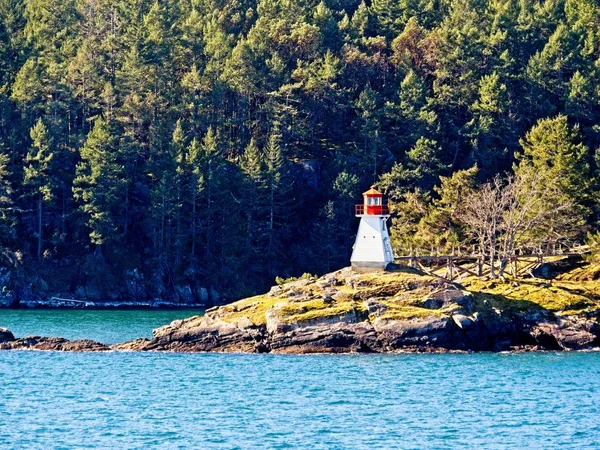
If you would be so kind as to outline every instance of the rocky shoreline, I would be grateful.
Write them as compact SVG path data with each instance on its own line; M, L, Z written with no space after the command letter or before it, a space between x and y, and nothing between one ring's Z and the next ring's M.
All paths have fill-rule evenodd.
M31 337L17 339L7 330L0 331L0 349L21 349L79 351L134 351L292 353L361 353L506 351L557 350L592 350L600 348L600 287L595 280L579 280L577 274L568 274L551 281L536 279L509 282L470 280L457 284L404 267L397 267L390 271L365 274L355 273L348 268L317 278L303 279L273 287L269 293L207 310L205 315L176 321L155 330L151 339L140 339L109 346L88 340L70 341L61 338Z

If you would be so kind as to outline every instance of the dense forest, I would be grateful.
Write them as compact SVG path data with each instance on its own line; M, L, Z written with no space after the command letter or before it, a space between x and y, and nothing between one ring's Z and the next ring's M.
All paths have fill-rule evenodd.
M352 206L372 183L382 188L391 200L396 251L478 242L478 234L465 232L464 225L476 221L466 208L459 218L452 215L462 188L522 186L510 176L516 172L546 173L533 184L547 188L575 217L580 233L558 233L555 239L576 239L595 226L597 159L600 142L600 8L595 0L17 0L0 0L0 249L6 284L20 296L36 291L75 292L91 280L98 286L142 286L139 297L173 297L184 284L194 297L200 285L231 298L265 289L278 276L320 273L347 265L357 223Z

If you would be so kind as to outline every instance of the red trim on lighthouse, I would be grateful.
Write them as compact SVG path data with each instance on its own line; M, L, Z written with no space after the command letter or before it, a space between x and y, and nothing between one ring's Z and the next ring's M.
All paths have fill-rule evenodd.
M383 201L383 194L376 190L373 185L369 190L363 193L364 203L360 205L356 205L355 210L355 215L388 215L389 213L388 207Z

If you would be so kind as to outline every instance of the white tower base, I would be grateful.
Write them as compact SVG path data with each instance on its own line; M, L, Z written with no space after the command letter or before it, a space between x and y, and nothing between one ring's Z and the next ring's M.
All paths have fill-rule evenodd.
M361 272L376 271L384 270L388 265L394 261L392 249L386 224L388 215L362 215L351 258L351 265L353 270Z

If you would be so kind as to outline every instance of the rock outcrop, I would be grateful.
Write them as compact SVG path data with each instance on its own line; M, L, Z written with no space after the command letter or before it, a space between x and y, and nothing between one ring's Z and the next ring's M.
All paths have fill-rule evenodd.
M304 279L273 287L268 294L240 301L233 304L208 310L205 316L178 321L156 330L152 339L134 341L116 346L123 350L224 351L290 353L390 352L407 351L422 352L532 350L538 349L569 350L593 348L600 345L600 328L598 324L600 300L574 296L567 288L549 288L539 283L543 301L534 295L532 300L521 300L529 292L509 283L511 292L494 293L495 284L477 285L473 289L406 268L399 267L391 271L366 274L360 274L344 269L317 279ZM574 306L585 307L585 311L570 310Z
M152 339L140 339L111 346L112 350L131 351L311 353L493 351L518 350L580 350L600 347L600 292L578 282L578 290L568 281L531 280L507 283L494 281L469 280L461 285L405 267L397 267L389 271L358 274L346 268L319 278L306 278L273 287L269 293L207 310L205 315L177 321L154 330ZM109 350L107 346L91 341L68 341L63 339L34 337L15 339L8 330L0 330L0 349L19 349L96 351Z
M0 350L29 350L52 351L76 351L80 352L103 351L111 351L110 347L92 340L69 340L58 337L50 337L32 336L16 339L9 331L5 329L5 335L3 340L2 333L2 329L0 329Z

